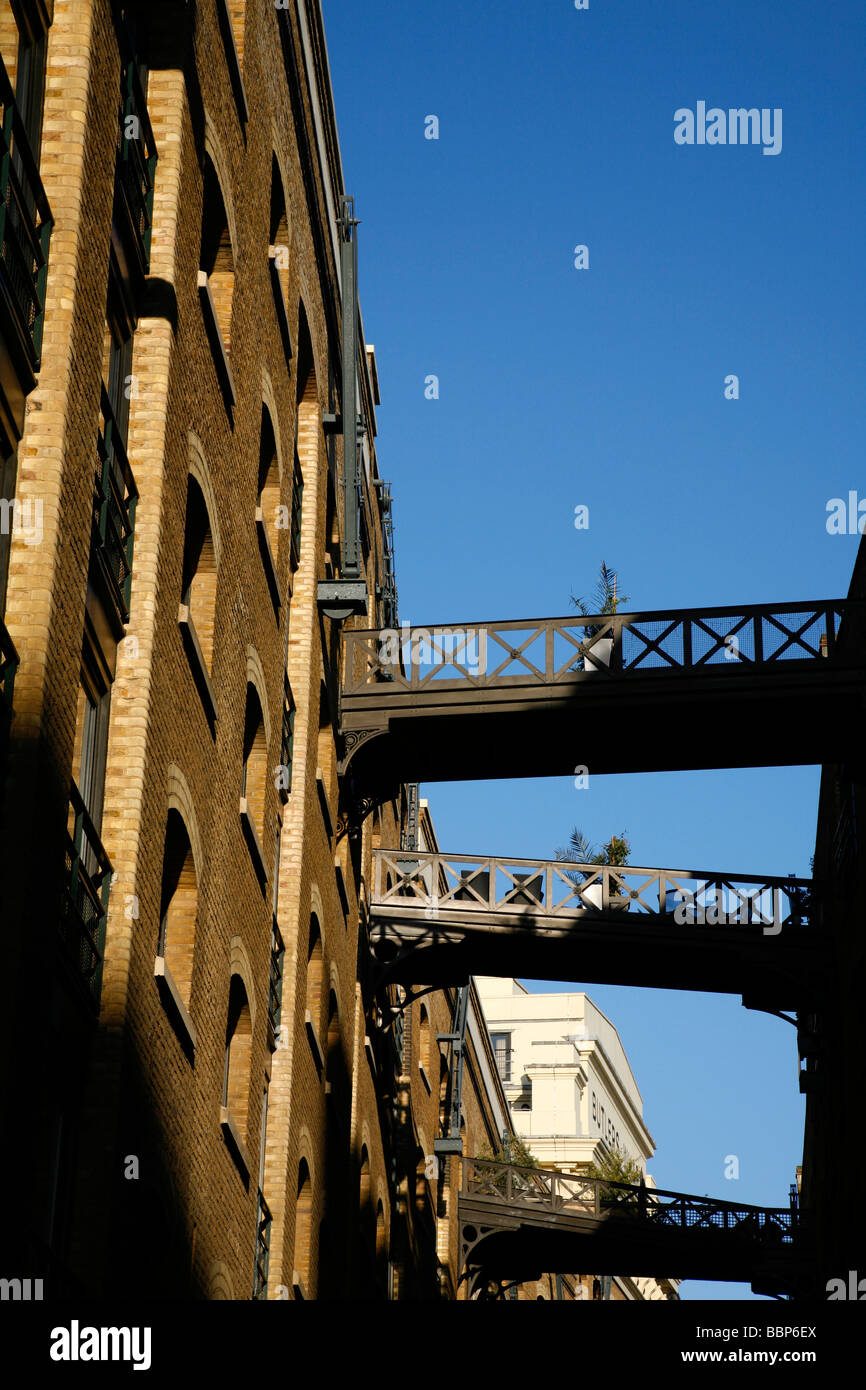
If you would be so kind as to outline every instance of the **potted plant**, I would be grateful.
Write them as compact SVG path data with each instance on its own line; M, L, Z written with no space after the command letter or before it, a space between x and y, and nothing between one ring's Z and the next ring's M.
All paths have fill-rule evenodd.
M591 844L581 830L576 827L572 830L568 847L556 849L556 860L616 868L627 865L631 847L624 830L621 835L613 834L608 842L600 846ZM583 900L600 910L604 908L627 910L630 902L627 892L617 883L612 886L607 904L603 900L603 882L598 880L590 883L583 893ZM567 874L568 878L579 887L589 876L586 870Z
M617 593L617 572L611 570L602 559L598 578L589 607L582 598L571 595L572 602L585 617L615 615L619 606L629 601L629 596ZM582 670L591 671L610 666L614 643L613 636L605 636L597 639L591 648L592 656L588 654L583 657ZM584 637L590 641L603 629L598 625L589 624L584 629Z

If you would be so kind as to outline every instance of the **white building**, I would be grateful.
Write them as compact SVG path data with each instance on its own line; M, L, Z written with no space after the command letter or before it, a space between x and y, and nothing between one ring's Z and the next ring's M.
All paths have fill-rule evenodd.
M656 1147L643 1119L643 1101L615 1026L584 993L531 993L514 978L475 977L498 1067L511 1108L514 1127L541 1166L572 1172L599 1160L616 1148L638 1163L643 1172ZM677 1281L621 1277L615 1280L619 1297L647 1299L674 1298ZM646 1178L648 1187L655 1185L651 1177Z

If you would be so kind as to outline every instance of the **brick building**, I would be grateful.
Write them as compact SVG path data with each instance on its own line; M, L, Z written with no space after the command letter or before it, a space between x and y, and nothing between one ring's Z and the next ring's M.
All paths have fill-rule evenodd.
M5 1150L7 1189L17 1194L4 1231L3 1273L44 1280L47 1293L207 1299L466 1296L458 1287L457 1153L436 1151L453 1084L455 989L412 998L375 990L363 941L372 849L406 837L406 788L359 818L339 762L338 707L344 627L397 624L389 495L376 463L377 370L357 306L352 202L345 198L319 3L6 0L0 6L3 114L0 409L2 452L3 917L2 1106L16 1117L16 1151ZM468 991L461 1132L468 1152L496 1149L511 1120L475 992Z

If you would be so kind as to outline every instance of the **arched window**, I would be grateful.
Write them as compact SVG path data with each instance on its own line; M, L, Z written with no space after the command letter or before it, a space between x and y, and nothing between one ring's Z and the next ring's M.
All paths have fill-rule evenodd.
M162 957L186 1009L190 1007L198 900L198 890L193 855L188 834L182 818L173 808L168 815L163 862L158 955Z
M419 1066L423 1072L429 1088L431 1075L432 1038L429 1016L425 1006L421 1004L419 1022Z
M223 1105L227 1108L243 1142L247 1141L252 1042L251 1016L246 989L240 974L231 974L226 1035L225 1071Z
M205 155L199 286L210 300L218 329L226 355L231 355L231 320L235 277L234 258L228 219L222 192L212 160Z
M369 1155L366 1145L361 1149L359 1180L359 1226L362 1236L366 1236L373 1222L371 1177Z
M310 920L306 975L306 1008L310 1022L317 1036L320 1032L323 976L323 951L320 927L317 917L313 914Z
M327 1053L329 1068L336 1065L340 1051L341 1041L338 1003L335 991L331 989L329 993L328 1004Z
M259 457L256 522L262 559L275 607L280 604L279 581L279 544L281 535L285 532L285 525L281 525L280 480L274 429L269 411L264 406L262 412Z
M269 226L269 253L271 264L272 287L277 316L287 356L291 358L292 352L288 315L290 287L290 234L282 178L275 154L272 158L270 215Z
M194 629L195 638L208 674L212 672L216 607L216 591L217 571L213 537L206 503L201 488L195 478L190 475L188 483L182 578L182 604L188 608L188 621Z
M388 1263L388 1252L386 1228L383 1206L381 1200L377 1204L375 1236L375 1263L376 1285L377 1294L381 1298L387 1297Z
M312 1187L309 1168L306 1160L302 1159L299 1165L298 1175L293 1264L294 1273L293 1281L303 1297L309 1298L312 1292L310 1286L312 1219Z
M257 690L251 681L247 683L243 751L243 775L241 796L249 819L258 839L260 850L265 842L265 803L268 767L268 753L263 714Z

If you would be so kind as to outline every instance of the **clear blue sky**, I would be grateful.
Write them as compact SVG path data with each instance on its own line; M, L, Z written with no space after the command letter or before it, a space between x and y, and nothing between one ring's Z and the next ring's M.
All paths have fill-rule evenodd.
M382 394L377 445L381 472L394 483L400 617L424 624L566 615L570 593L588 594L602 558L616 568L633 610L833 597L846 593L858 539L826 533L827 500L866 486L863 466L864 408L864 9L852 1L736 0L724 5L597 0L578 13L571 0L472 4L325 0L324 10L347 190L356 196L364 331L376 347ZM660 1187L783 1206L801 1154L804 1101L797 1092L795 1031L782 1021L744 1011L737 998L602 987L576 980L617 1024L644 1098L645 1116L658 1148L650 1169ZM626 827L635 863L807 875L815 837L817 768L596 777L580 792L569 779L425 785L445 851L552 856L576 823L594 840ZM755 146L677 146L673 137L676 108L782 108L782 152L771 157ZM748 1298L748 1286L690 1283L682 1296ZM574 246L589 246L589 270L574 269ZM590 507L589 530L574 530L576 505ZM724 399L725 376L739 376L739 400ZM723 1177L728 1154L739 1156L740 1180ZM439 400L424 399L427 375L439 376ZM439 140L424 139L427 116L439 117Z

